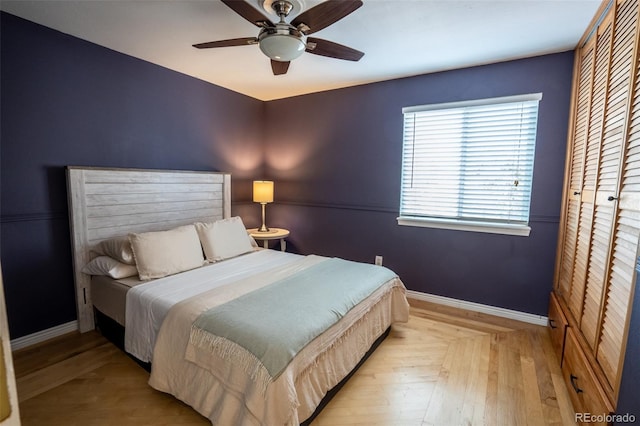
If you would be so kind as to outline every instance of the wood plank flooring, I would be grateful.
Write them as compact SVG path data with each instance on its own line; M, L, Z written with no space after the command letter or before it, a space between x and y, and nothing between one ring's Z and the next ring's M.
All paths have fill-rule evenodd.
M572 408L546 328L412 300L410 322L395 325L387 338L313 422L312 426L371 425L391 426L504 425L575 425ZM90 425L209 425L209 421L173 397L156 391L147 385L148 373L95 331L81 335L74 333L14 353L22 425Z

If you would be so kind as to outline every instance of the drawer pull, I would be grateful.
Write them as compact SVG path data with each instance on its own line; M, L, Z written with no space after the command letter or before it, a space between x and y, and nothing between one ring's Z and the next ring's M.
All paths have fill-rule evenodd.
M573 388L576 393L581 393L584 391L578 387L576 383L578 377L572 374L570 374L570 378L571 384Z
M554 329L558 327L555 325L555 321L553 319L549 319L549 324L550 328Z
M574 191L573 195L574 194L575 195L579 195L580 193L580 191Z
M610 196L606 199L609 201L614 201L618 199L618 197Z

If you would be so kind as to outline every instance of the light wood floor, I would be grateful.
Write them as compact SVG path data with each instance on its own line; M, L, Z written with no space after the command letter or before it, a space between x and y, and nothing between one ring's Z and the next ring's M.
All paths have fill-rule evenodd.
M425 303L412 301L410 322L395 325L387 338L314 421L312 426L368 425L400 426L425 425L445 426L450 425L574 425L572 408L546 328ZM14 353L14 358L22 422L24 426L35 425L87 426L92 425L209 425L209 421L171 396L155 391L147 385L148 373L96 332L81 335L74 333Z

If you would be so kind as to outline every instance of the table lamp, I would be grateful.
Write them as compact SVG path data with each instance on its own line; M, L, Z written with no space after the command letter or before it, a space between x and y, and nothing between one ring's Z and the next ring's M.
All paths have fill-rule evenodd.
M258 231L259 232L269 232L269 229L266 225L265 220L265 216L266 204L273 202L274 190L274 182L261 180L262 181L253 181L253 201L261 204L262 210L262 224Z

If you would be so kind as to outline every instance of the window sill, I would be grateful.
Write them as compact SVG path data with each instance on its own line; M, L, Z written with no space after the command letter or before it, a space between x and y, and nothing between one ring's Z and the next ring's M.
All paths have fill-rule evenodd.
M479 222L465 222L442 219L431 219L412 217L397 217L398 225L405 226L424 227L444 229L497 234L521 236L529 236L531 230L530 226L524 225L498 224L490 224Z

